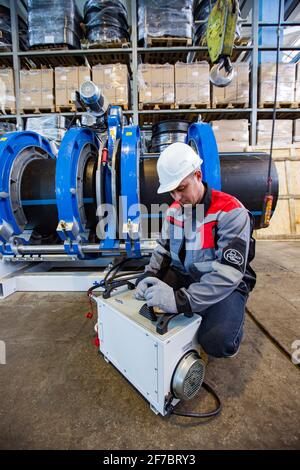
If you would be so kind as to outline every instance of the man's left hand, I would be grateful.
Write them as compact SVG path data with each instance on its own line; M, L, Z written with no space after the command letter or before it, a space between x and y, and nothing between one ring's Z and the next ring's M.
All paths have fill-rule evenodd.
M145 298L147 302L148 307L157 307L167 313L178 313L175 298L174 291L169 285L162 281L156 278L151 278L152 285L145 290Z

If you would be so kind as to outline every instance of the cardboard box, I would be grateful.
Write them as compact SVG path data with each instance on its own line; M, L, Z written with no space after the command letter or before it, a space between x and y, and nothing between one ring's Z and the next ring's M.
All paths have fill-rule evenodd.
M42 85L42 90L43 88L48 89L53 89L54 87L54 73L53 69L41 69Z
M55 67L55 102L57 106L61 106L72 105L74 97L74 92L79 89L78 72L78 66L74 66L70 67Z
M152 89L151 91L152 83L152 67L148 64L140 64L138 67L138 81L139 99L139 103L140 103L146 104L154 102L152 100Z
M286 63L280 63L278 69L278 76L277 99L277 103L293 103L295 99L296 68L296 64ZM276 63L265 63L260 65L259 70L259 105L263 105L265 103L273 103L275 98L275 87L276 67Z
M296 75L295 92L295 102L299 104L298 105L300 104L300 63L298 63L296 69Z
M191 64L187 64L178 62L175 65L175 98L176 104L209 104L210 99L209 80L209 66L207 62L203 61L203 62Z
M54 73L53 69L41 69L41 106L48 108L46 107L52 108L54 105Z
M42 88L41 93L41 107L44 108L53 108L54 106L54 92L53 88Z
M138 70L139 102L145 104L153 103L154 104L170 104L174 103L174 66L171 64L140 64Z
M212 100L213 106L220 104L227 104L231 103L244 105L245 107L249 106L249 63L235 63L233 64L235 72L234 78L230 84L223 88L212 86Z
M14 82L13 69L9 68L0 69L0 109L4 112L5 109L10 109L14 114L15 110L15 97Z
M300 119L295 119L294 122L293 143L300 143Z
M243 119L237 120L226 120L212 121L212 128L214 132L219 150L224 152L229 151L243 151L249 144L249 124L247 119Z
M123 64L99 64L92 67L92 80L99 88L104 94L109 103L113 105L118 105L129 106L129 77L128 72L127 65Z
M33 108L52 108L54 104L54 74L52 69L34 69L30 70L20 70L20 109Z
M85 81L90 81L91 79L91 71L90 67L86 66L79 66L78 69L78 83L79 87Z
M287 120L277 119L275 122L274 137L273 143L278 146L282 146L293 143L292 142L293 124L293 120ZM268 120L258 120L257 127L257 145L270 145L271 139L272 119Z
M20 92L20 107L21 109L32 108L39 108L41 105L41 89L32 89L28 90L23 88Z
M41 106L41 87L42 79L41 70L37 69L30 70L20 70L20 109L33 108L37 108Z

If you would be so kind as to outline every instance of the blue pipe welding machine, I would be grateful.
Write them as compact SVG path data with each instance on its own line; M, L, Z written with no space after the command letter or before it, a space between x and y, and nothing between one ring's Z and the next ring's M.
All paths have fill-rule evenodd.
M57 156L53 152L49 140L34 132L29 131L11 132L0 138L0 251L3 256L28 261L29 257L43 254L64 255L73 259L90 259L110 253L139 257L145 247L149 247L151 234L142 232L144 214L140 209L141 204L148 207L157 202L171 202L168 195L157 196L158 180L156 172L156 162L159 154L143 153L141 149L140 128L134 125L124 125L121 107L107 105L105 98L93 82L86 82L81 85L79 97L86 110L82 117L81 126L70 128L63 137ZM213 188L221 189L238 197L259 221L265 191L265 178L268 163L267 154L219 154L212 129L209 124L199 122L189 125L186 141L202 158L203 179ZM275 205L278 192L278 182L275 167L272 171ZM120 217L116 217L105 210L106 205L112 206ZM161 214L148 211L147 218L161 218Z

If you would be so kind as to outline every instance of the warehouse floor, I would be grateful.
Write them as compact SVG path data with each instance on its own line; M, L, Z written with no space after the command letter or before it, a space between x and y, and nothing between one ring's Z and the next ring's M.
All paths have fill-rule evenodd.
M290 357L292 341L300 338L300 242L257 242L257 256L254 264L258 274L257 287L249 299L244 341L236 358L211 360L207 373L207 381L215 387L222 398L223 412L217 419L203 423L174 416L167 418L156 416L151 412L147 403L115 369L101 358L93 344L95 320L85 318L88 307L85 294L59 293L16 293L0 303L0 339L6 342L8 364L0 366L0 448L15 449L194 449L275 449L300 449L300 367L292 364ZM187 406L194 411L202 411L214 405L202 390L200 396Z

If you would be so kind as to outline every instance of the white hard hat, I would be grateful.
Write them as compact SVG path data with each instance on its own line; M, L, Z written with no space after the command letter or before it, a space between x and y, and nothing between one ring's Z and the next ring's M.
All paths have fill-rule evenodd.
M195 170L199 169L202 163L202 159L200 157L188 144L177 142L170 145L161 153L157 163L157 169L160 185L156 193L162 193L172 191L178 187L182 180L185 178Z

